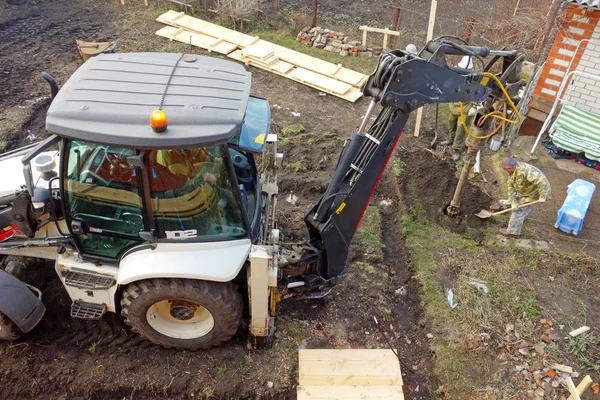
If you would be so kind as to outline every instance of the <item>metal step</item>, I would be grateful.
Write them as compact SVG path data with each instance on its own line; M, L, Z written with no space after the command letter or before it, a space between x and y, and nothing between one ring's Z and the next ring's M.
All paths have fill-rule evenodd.
M71 271L71 270L66 273L65 279L65 285L74 287L78 288L96 290L108 289L113 286L116 282L112 276L100 275Z
M102 304L98 304L88 303L81 301L74 301L72 304L70 313L71 317L76 318L92 320L96 320L101 319L106 312L106 305Z

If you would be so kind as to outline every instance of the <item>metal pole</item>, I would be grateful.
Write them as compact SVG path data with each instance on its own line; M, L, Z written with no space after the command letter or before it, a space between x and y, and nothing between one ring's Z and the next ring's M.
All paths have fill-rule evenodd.
M432 0L428 27L427 38L427 43L433 38L433 34L437 4L437 0ZM418 137L420 133L420 129L423 113L423 106L417 110L414 137Z

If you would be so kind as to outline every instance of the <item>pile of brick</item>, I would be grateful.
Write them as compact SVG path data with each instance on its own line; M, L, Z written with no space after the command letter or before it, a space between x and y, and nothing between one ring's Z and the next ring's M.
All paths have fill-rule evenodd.
M344 33L333 31L319 27L306 28L299 32L297 36L297 41L308 46L312 46L317 48L321 48L327 51L337 52L342 56L367 56L369 57L378 56L383 52L383 47L367 47L362 45L360 41L352 40Z

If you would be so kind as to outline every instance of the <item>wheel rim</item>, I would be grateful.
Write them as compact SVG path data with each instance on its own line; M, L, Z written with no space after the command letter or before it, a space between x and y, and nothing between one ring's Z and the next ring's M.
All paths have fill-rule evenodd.
M193 302L177 300L164 300L155 303L149 307L146 313L146 317L150 326L158 332L166 336L179 339L195 339L206 335L214 328L214 317L206 308Z

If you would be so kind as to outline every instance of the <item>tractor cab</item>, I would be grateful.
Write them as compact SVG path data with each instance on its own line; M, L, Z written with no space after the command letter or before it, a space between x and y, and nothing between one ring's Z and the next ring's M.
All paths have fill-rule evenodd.
M52 197L61 199L62 212L73 243L83 257L108 261L120 259L130 249L144 243L194 243L249 239L254 243L259 235L260 184L254 154L263 150L270 123L270 109L266 100L249 96L252 75L241 66L213 58L195 55L156 53L104 54L89 60L75 72L54 98L47 115L47 130L55 136L48 141L60 147L58 190ZM49 154L40 147L41 156Z

